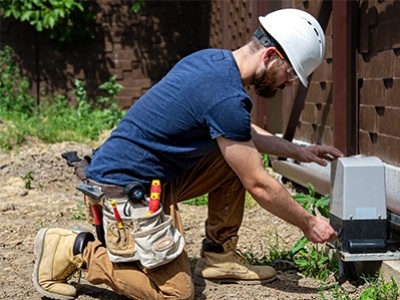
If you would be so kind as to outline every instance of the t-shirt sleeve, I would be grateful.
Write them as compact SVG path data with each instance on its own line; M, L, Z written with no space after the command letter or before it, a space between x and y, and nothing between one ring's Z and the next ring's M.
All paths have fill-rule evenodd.
M232 98L221 101L209 110L206 117L210 130L210 136L214 139L220 136L229 139L239 141L247 141L251 139L251 117L250 113L252 104L250 99L237 100Z

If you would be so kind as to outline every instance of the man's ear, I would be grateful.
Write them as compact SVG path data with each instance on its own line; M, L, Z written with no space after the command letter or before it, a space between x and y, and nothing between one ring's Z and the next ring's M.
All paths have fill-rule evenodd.
M276 55L276 48L274 47L266 47L263 53L262 57L264 64L267 64L269 60L271 60L272 57L275 53Z

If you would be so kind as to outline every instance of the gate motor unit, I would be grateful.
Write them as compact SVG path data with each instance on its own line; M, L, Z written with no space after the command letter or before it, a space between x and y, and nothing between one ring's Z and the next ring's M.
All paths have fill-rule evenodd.
M386 202L385 167L383 163L379 158L372 156L352 156L350 157L344 157L334 160L331 165L330 223L338 235L338 239L333 242L331 246L336 249L339 255L339 268L341 263L354 262L394 260L400 258L399 243L389 240L391 234L390 229L391 227L387 217L392 215L387 211Z

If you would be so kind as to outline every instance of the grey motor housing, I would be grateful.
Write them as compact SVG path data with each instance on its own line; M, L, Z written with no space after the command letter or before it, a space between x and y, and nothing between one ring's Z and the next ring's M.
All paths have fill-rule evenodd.
M387 217L386 200L385 177L385 168L383 163L379 158L372 156L353 156L339 158L332 162L331 167L330 225L335 229L338 234L338 239L334 242L335 246L338 250L350 253L381 253L386 252L387 246Z

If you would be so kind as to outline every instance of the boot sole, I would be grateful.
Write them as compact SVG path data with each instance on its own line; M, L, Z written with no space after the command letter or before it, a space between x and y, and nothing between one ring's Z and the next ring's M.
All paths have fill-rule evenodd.
M276 280L277 276L262 280L245 280L229 278L220 278L222 279L216 278L205 278L195 275L193 275L193 281L195 285L202 286L210 285L212 286L225 284L229 284L250 285L264 285L268 283L270 283Z
M36 258L34 266L34 270L33 272L32 279L35 289L41 294L49 298L61 300L68 300L75 299L75 297L66 296L54 293L44 290L41 286L39 282L39 269L42 258L43 252L43 248L45 235L48 230L48 228L42 228L37 234L35 238L34 245L34 254Z

